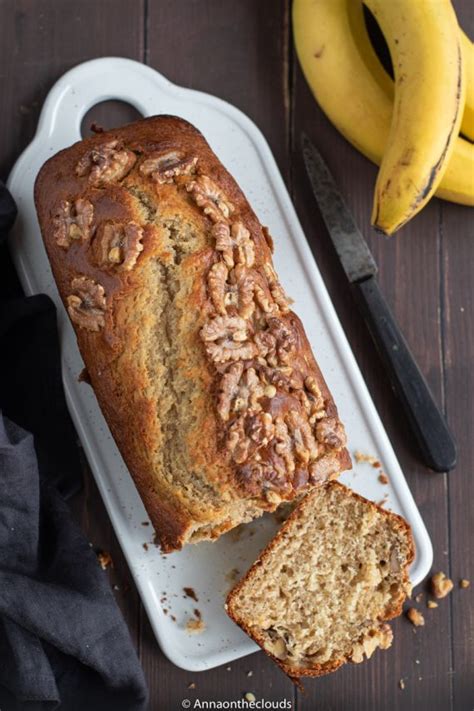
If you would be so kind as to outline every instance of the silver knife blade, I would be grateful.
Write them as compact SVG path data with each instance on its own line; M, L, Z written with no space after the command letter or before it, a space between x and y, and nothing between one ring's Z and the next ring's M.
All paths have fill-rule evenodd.
M335 248L348 279L352 283L361 281L375 275L378 271L376 264L364 238L356 224L323 158L304 132L301 137L303 157L314 195Z

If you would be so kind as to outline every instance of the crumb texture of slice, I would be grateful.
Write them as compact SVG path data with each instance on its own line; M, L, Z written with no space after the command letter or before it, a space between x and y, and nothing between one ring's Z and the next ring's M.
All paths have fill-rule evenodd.
M410 527L401 517L380 508L336 482L331 482L307 495L241 582L230 593L227 600L227 612L291 677L316 676L333 671L346 661L359 662L370 657L377 647L385 649L391 645L392 631L385 621L400 614L404 600L410 592L408 569L415 553Z

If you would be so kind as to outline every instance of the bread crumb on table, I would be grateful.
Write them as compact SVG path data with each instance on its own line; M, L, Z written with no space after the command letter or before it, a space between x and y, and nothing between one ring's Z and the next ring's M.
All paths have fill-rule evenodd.
M461 579L459 583L459 584L462 589L466 589L470 587L470 581L467 579Z
M438 603L432 600L428 600L427 603L427 607L431 609L439 608L438 607Z
M448 578L444 572L438 572L432 576L431 580L432 592L436 598L441 599L447 596L452 590L454 586L453 581Z
M424 618L420 611L415 608L409 608L406 614L411 623L416 627L420 626L424 626L425 622Z
M198 634L204 631L206 627L202 619L198 618L190 618L186 623L186 632L193 634Z
M422 600L424 596L423 592L419 592L415 597L415 601L418 603L420 603Z
M113 563L111 555L107 552L105 551L99 551L97 554L98 561L102 569L105 570L112 566L113 569Z
M405 683L403 679L400 679L399 682L399 688L402 690L406 689L405 688Z
M249 702L255 702L256 700L256 696L251 692L246 692L244 696L245 700Z
M196 687L196 683L194 682L190 682L187 687L189 689L195 689Z
M389 479L385 472L381 471L378 478L379 482L385 485L388 485L389 483Z
M378 458L372 455L366 454L358 450L354 451L354 456L356 463L366 462L375 468L380 468L381 464Z
M199 601L197 596L196 593L192 587L183 587L183 590L185 594L185 596L189 597L197 602Z

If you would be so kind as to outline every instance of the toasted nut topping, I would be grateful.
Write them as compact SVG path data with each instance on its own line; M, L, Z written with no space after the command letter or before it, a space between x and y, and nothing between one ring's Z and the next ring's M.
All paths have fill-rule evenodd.
M453 582L442 572L439 572L432 576L431 580L432 590L435 597L439 599L446 597L452 590L454 586Z
M219 400L217 410L222 420L228 421L232 402L238 391L238 385L244 368L243 363L237 362L230 366L221 379Z
M74 240L85 240L89 239L92 233L91 227L94 213L93 206L89 201L80 198L71 203L64 200L60 203L57 211L53 219L54 232L55 240L58 245L67 249Z
M108 569L109 567L113 567L113 563L112 558L109 552L105 551L98 551L97 556L98 560L101 567L104 570Z
M311 462L309 466L309 482L314 485L333 478L339 471L339 462L337 456L334 454L325 454L316 461Z
M421 612L415 608L409 608L406 614L411 623L416 627L425 625L425 621L423 616Z
M105 320L104 314L106 306L105 292L102 286L86 276L73 279L71 286L74 293L67 297L68 312L72 321L82 328L92 331L97 331L104 326Z
M140 165L140 171L143 175L148 176L160 184L173 182L174 177L186 174L193 172L198 160L196 156L187 156L183 151L177 150L168 150L164 151L151 153Z
M376 648L386 649L391 646L393 639L393 634L389 624L383 624L379 629L372 629L355 645L350 658L353 663L361 663L364 659L364 655L369 660Z
M230 228L228 224L223 222L217 222L212 229L212 234L216 242L215 246L216 250L222 254L225 264L230 268L234 268L233 249L233 243L230 232Z
M253 358L256 354L256 345L248 340L249 336L247 322L239 316L218 316L205 324L201 330L201 337L205 344L207 353L214 362L222 363L232 360L244 360Z
M130 271L135 265L139 255L143 249L142 238L143 240L143 229L133 221L126 224L118 223L108 223L102 226L93 243L93 250L96 261L99 266L103 268L115 268L122 271Z
M321 443L332 449L339 449L346 444L346 437L344 429L341 423L335 417L326 417L318 422L316 425L316 439Z
M286 313L289 311L289 307L292 301L286 294L279 281L275 271L270 263L264 263L264 270L268 281L271 294L274 300L279 307L282 313Z
M228 269L223 262L218 262L212 266L208 274L208 288L209 294L216 310L219 314L224 315L226 314L226 283L228 275Z
M201 175L187 184L186 189L191 195L196 203L211 220L215 223L221 221L226 218L229 218L234 210L234 207L217 185L207 176Z
M236 249L237 258L236 259L236 263L249 267L253 267L255 260L255 246L249 232L241 222L237 222L232 224L230 229L231 233L232 242Z
M290 432L293 442L295 454L298 460L307 464L309 461L317 458L319 452L317 443L314 437L307 419L294 409L288 413L285 420Z
M118 181L124 178L130 171L133 167L136 161L136 155L131 151L121 147L118 141L114 140L97 146L83 156L76 167L76 174L82 177L88 175L89 181L93 184L97 184L105 182Z

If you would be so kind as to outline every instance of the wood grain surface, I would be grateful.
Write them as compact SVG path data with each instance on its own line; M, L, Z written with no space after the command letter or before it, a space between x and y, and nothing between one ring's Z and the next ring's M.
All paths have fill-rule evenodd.
M459 590L459 578L473 578L474 423L474 223L469 209L435 200L392 240L384 240L370 229L369 218L376 169L340 136L316 105L299 69L292 44L289 0L0 0L0 83L2 103L0 118L0 178L5 179L14 161L33 136L43 99L56 79L74 65L91 58L109 55L130 57L147 63L178 84L212 93L235 104L255 121L270 143L338 313L432 538L435 553L434 570L444 570L455 580L455 591L434 610L426 610L426 594L421 604L427 625L416 630L404 617L394 622L395 645L363 665L349 665L334 675L305 683L306 694L299 692L263 654L258 653L222 668L196 674L177 669L165 658L158 647L89 469L84 459L85 488L73 501L73 510L93 545L110 551L115 565L108 574L142 663L149 684L151 711L180 709L182 699L237 700L250 690L258 699L290 701L299 711L462 711L474 708L473 615L472 590ZM380 268L380 284L434 394L442 404L459 445L459 465L450 475L435 474L424 467L353 300L309 190L298 144L302 129L318 144L368 241ZM128 107L115 103L95 108L86 121L95 119L108 128L134 118ZM474 37L474 4L469 0L454 1L463 28Z

